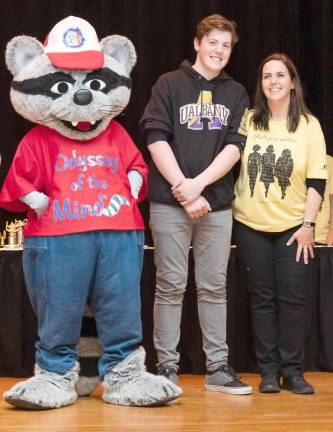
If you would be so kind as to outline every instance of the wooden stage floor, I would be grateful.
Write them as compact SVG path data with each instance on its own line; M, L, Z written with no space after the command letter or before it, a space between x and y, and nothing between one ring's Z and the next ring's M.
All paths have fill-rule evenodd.
M243 380L253 385L256 391L250 396L237 396L205 391L203 387L203 376L181 375L180 382L185 394L168 407L150 408L141 408L114 406L104 403L100 398L101 388L97 389L93 396L79 399L77 403L71 406L54 410L36 412L16 409L9 406L1 398L0 407L0 432L28 432L32 431L55 432L151 432L271 432L314 432L333 431L333 373L313 372L305 375L314 386L317 394L302 396L285 391L275 394L264 395L257 392L259 376L255 374L242 374ZM14 384L18 379L0 378L0 394Z

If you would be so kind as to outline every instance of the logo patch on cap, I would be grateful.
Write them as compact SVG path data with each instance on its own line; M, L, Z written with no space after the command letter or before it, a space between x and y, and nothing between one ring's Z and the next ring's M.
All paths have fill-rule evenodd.
M80 29L78 27L76 28L70 28L64 33L63 38L64 45L69 48L80 48L84 43L86 39L84 37Z

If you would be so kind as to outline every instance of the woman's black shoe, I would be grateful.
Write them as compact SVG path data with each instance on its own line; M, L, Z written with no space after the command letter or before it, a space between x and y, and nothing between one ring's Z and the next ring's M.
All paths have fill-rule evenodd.
M282 388L290 391L297 394L312 394L314 393L314 389L312 385L307 382L302 375L295 375L288 377L284 377L283 380Z
M280 382L279 377L274 375L264 375L261 380L261 381L259 385L259 392L262 393L277 393L281 391Z

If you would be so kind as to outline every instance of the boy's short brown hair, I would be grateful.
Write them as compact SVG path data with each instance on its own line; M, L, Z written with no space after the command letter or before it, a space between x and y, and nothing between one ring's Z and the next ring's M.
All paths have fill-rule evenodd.
M228 20L223 16L219 14L214 14L209 16L208 16L203 19L199 22L197 26L196 37L200 42L204 36L213 30L217 30L224 31L231 33L232 39L232 48L236 44L239 38L236 29L236 22Z

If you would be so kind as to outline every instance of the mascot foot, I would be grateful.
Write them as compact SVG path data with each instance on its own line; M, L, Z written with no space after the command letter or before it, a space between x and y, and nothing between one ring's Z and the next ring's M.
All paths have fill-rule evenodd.
M76 393L81 397L82 396L88 396L96 389L99 384L99 380L98 377L90 377L80 376L78 381L75 386Z
M21 408L35 410L44 410L56 408L72 404L76 401L77 395L75 388L75 384L78 380L79 365L77 364L63 376L55 373L44 371L37 367L35 371L35 376L23 382L17 384L7 391L3 395L6 402L16 407Z
M156 376L145 371L145 353L144 348L140 347L120 363L105 376L103 381L104 391L102 398L105 402L118 405L145 406L158 406L163 405L179 397L182 393L182 389L174 384L166 378L162 376Z

